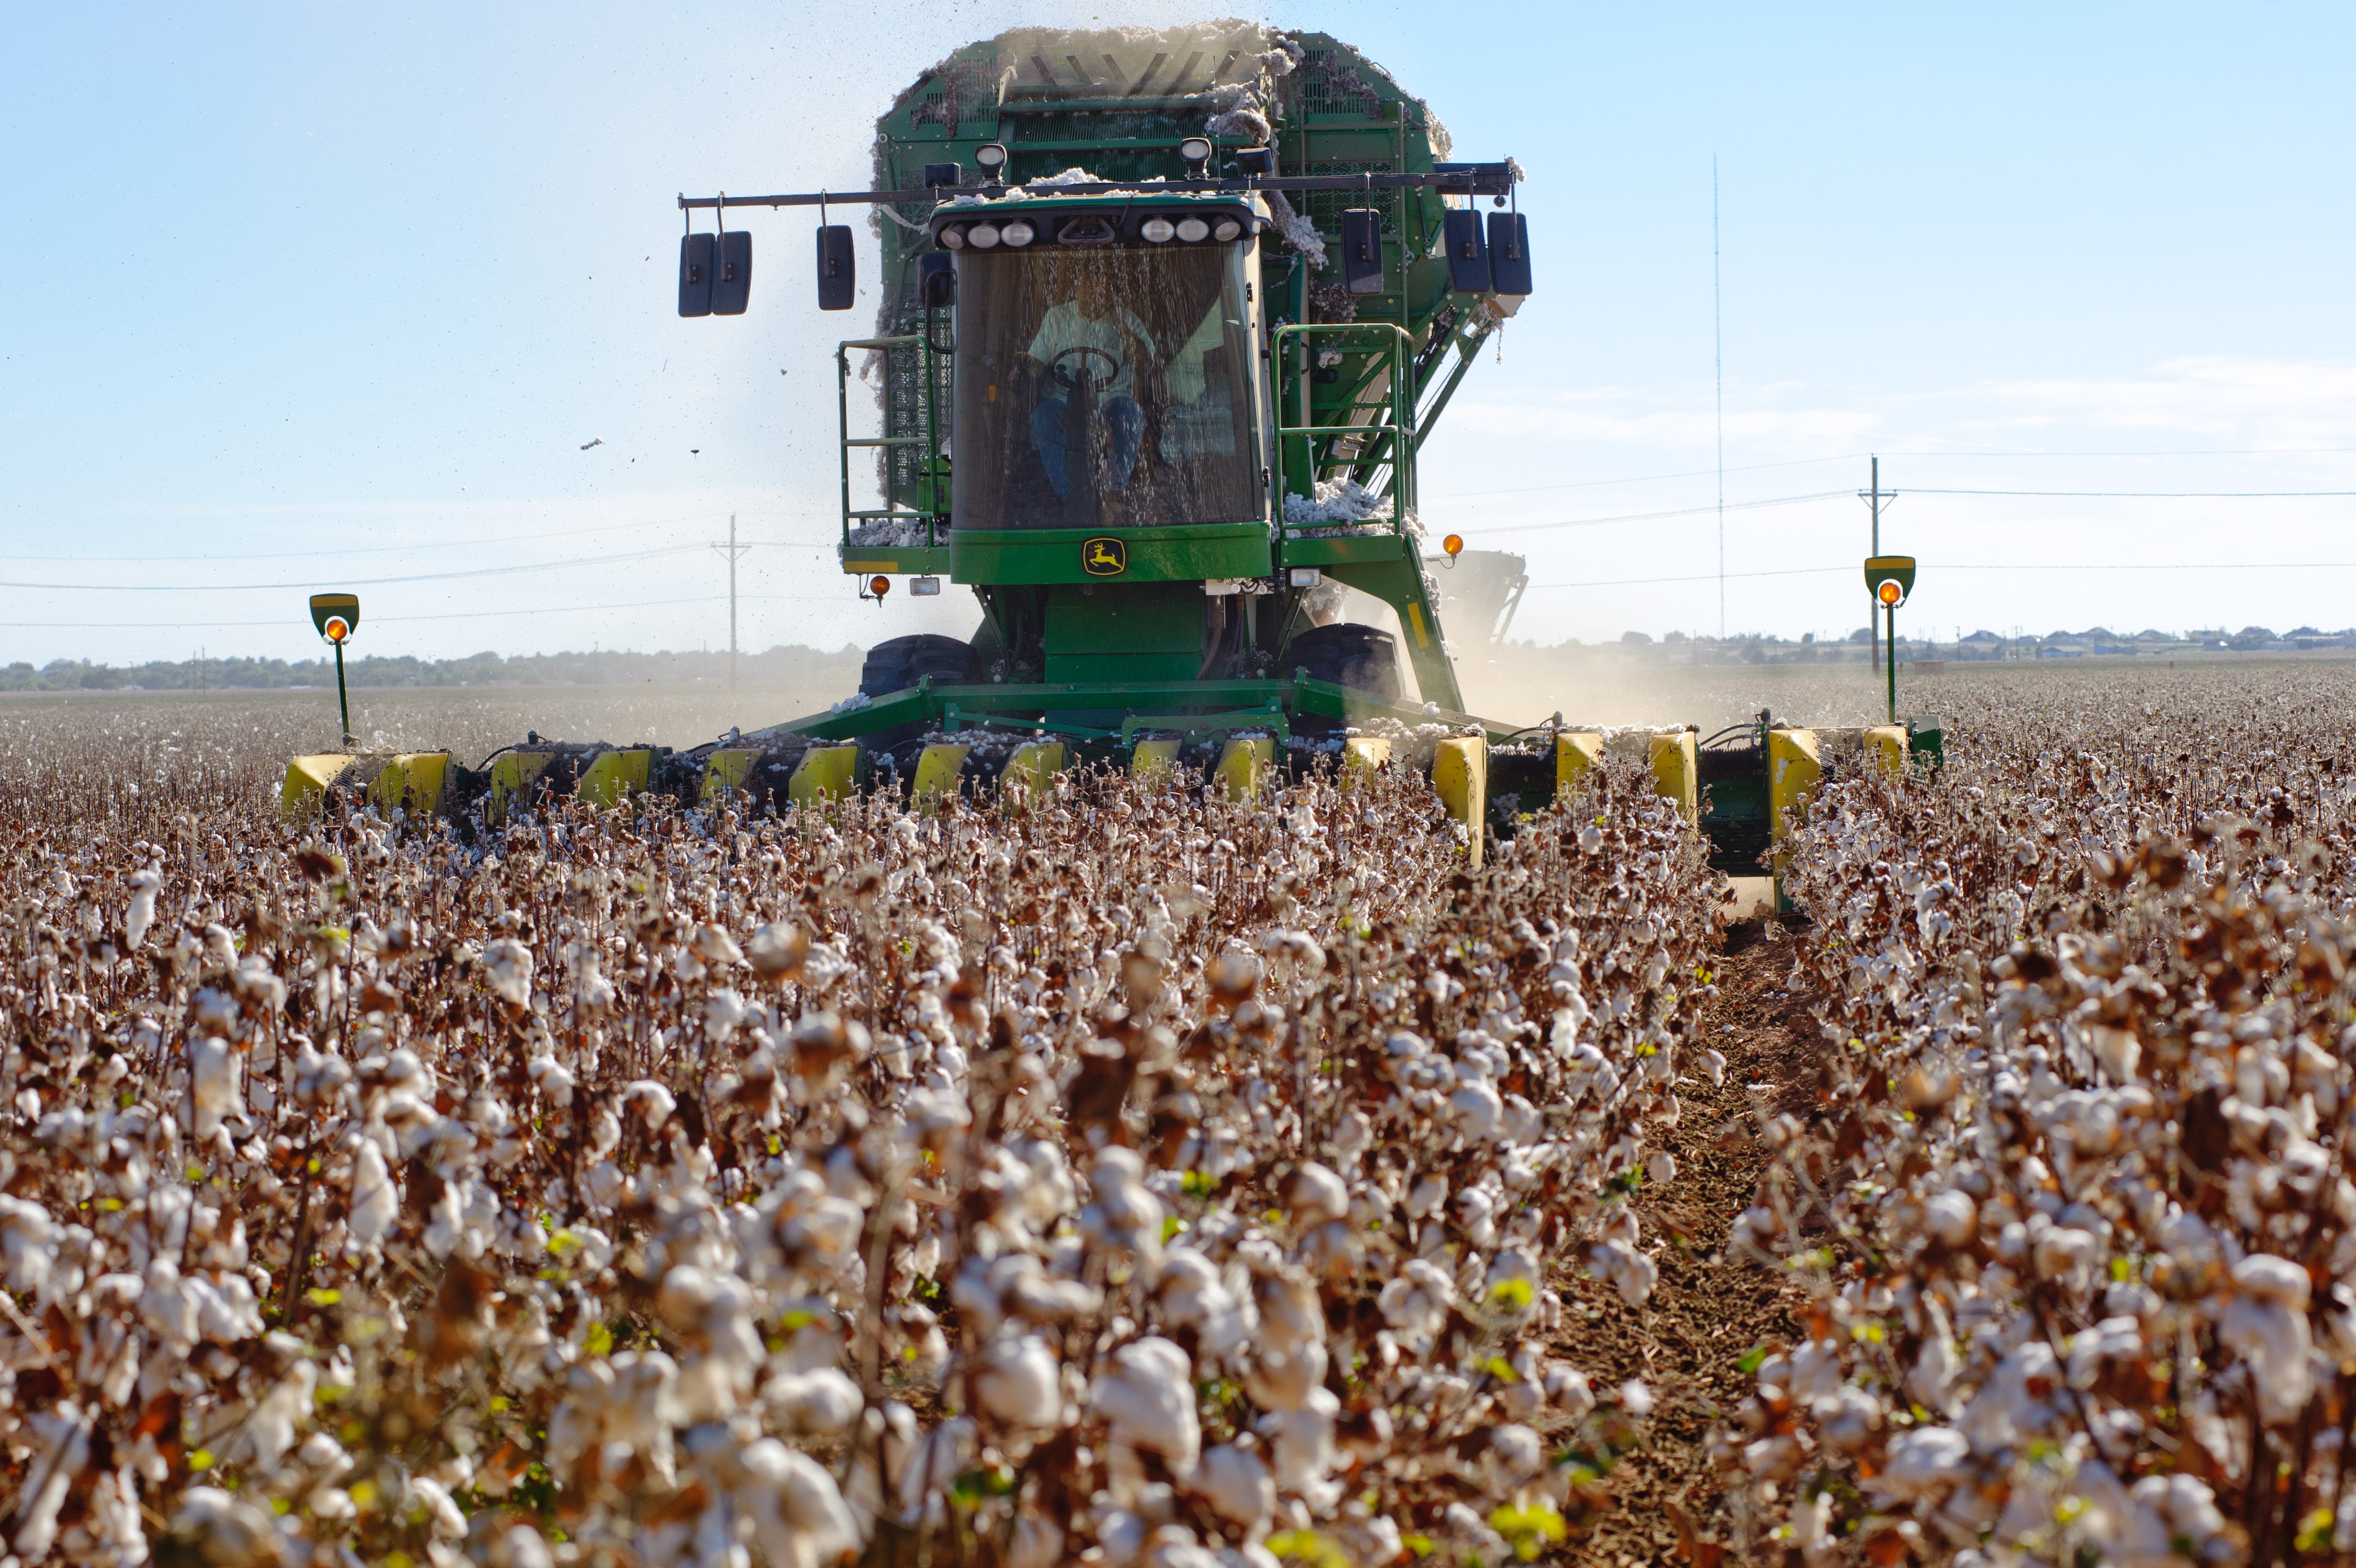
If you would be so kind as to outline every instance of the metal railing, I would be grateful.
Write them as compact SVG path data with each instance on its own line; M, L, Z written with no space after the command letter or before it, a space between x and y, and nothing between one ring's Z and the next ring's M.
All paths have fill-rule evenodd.
M1280 388L1275 428L1276 489L1280 511L1290 490L1286 474L1289 461L1305 468L1312 496L1319 469L1338 462L1355 469L1387 464L1393 533L1403 532L1415 504L1416 414L1412 372L1412 338L1400 326L1388 322L1297 323L1278 328L1271 337L1271 358L1280 366L1297 345L1301 360L1290 374L1299 424L1283 424L1283 394ZM1387 363L1387 421L1333 424L1312 424L1315 339L1361 338L1370 334L1381 339L1377 351ZM1385 403L1365 403L1353 396L1344 412L1384 412ZM1346 439L1362 444L1344 459L1337 450Z
M922 333L884 338L841 341L837 348L841 546L846 552L853 547L851 537L854 523L890 520L923 522L926 548L940 545L948 524L946 477L938 471L939 434L935 394L935 349ZM890 383L888 359L893 351L913 349L919 355L919 382L924 435L891 435L893 413L888 403L884 413L886 435L856 438L850 434L848 387L852 375L848 358L853 349L876 352L886 357L884 381ZM919 446L926 455L919 466L919 494L932 501L930 510L904 510L892 506L888 475L884 487L884 506L878 510L854 510L851 499L851 457L852 451Z

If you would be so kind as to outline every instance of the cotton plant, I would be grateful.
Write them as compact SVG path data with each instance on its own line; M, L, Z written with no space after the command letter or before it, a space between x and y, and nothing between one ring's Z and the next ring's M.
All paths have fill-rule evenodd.
M1565 1272L1594 1272L1642 1305L1658 1275L1624 1193L1677 1176L1661 1145L1686 1083L1714 1069L1690 1038L1714 929L1713 889L1690 828L1634 772L1617 768L1470 866L1463 839L1411 771L1309 778L1237 804L1193 781L1068 777L1034 794L913 813L887 799L798 812L562 806L495 823L389 820L360 805L288 829L262 809L189 816L170 832L93 844L59 818L9 866L8 1136L0 1159L0 1267L16 1306L1 1420L17 1487L6 1541L17 1562L198 1560L217 1567L359 1561L521 1568L626 1558L652 1564L831 1563L910 1541L1012 1563L1483 1560L1556 1550L1606 1505L1611 1459L1641 1439L1650 1392L1601 1389L1550 1348Z
M2254 729L2236 746L2184 705L2086 703L2030 713L1993 703L1937 780L1849 775L1818 789L1786 851L1785 889L1810 917L1788 984L1821 1023L1824 1096L1811 1117L1764 1110L1754 1127L1768 1164L1729 1251L1804 1288L1799 1336L1752 1351L1750 1393L1711 1440L1746 1540L1778 1542L1807 1561L2173 1563L2320 1560L2356 1544L2343 1424L2356 1359L2356 1187L2348 1179L2351 908L2356 880L2334 753L2347 725L2322 710L2300 734ZM2196 726L2214 767L2185 750Z

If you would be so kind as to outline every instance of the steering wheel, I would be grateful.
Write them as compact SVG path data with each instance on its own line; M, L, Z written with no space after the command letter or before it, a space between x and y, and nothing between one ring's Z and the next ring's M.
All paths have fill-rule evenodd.
M1121 371L1120 363L1113 355L1098 348L1083 345L1067 349L1056 354L1049 364L1055 380L1066 390L1075 389L1080 379L1087 377L1086 356L1092 356L1103 361L1108 367L1107 372L1093 383L1099 387L1109 386ZM1064 361L1076 356L1083 357L1081 364L1067 371L1064 368Z

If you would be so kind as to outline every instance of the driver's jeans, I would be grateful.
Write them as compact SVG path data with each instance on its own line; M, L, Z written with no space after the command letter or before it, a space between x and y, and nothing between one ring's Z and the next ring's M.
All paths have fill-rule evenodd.
M1102 399L1097 409L1109 436L1108 449L1104 458L1099 488L1107 493L1124 490L1140 455L1146 417L1136 400L1118 394ZM1051 484L1059 498L1068 499L1068 457L1065 430L1066 401L1055 397L1038 403L1031 419L1032 432Z

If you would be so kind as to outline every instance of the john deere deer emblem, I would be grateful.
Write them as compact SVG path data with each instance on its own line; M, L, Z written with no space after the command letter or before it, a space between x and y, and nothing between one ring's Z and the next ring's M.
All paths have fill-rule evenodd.
M1082 546L1082 562L1084 570L1093 576L1108 576L1119 575L1126 569L1126 545L1120 539L1101 536L1087 540Z

